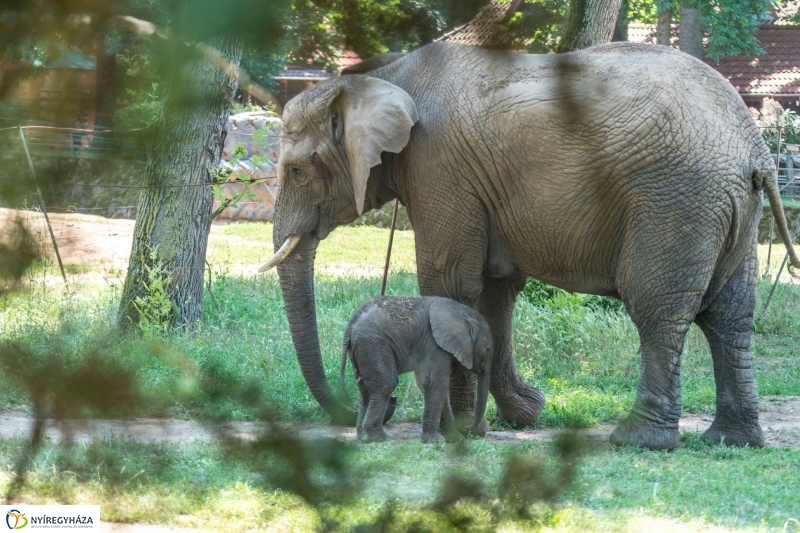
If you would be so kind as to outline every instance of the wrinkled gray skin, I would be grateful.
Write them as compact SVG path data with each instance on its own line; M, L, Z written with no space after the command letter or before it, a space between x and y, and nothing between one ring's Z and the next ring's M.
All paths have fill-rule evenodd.
M341 396L346 397L344 390L344 373L347 356L351 360L360 394L358 417L356 425L358 437L370 441L382 441L386 439L383 424L389 398L397 385L399 375L412 371L424 397L424 408L422 422L422 442L431 442L439 439L440 425L442 434L449 443L463 439L456 429L448 395L451 369L451 364L455 361L478 376L478 398L471 432L485 437L485 428L481 428L488 396L491 359L493 354L491 331L483 317L475 310L449 299L437 297L398 297L380 296L368 300L358 308L351 318L344 334L340 374Z
M516 297L529 275L567 290L621 298L640 335L641 371L634 409L612 434L612 442L661 449L677 447L680 409L680 357L690 323L698 323L711 347L717 392L717 416L703 438L732 445L763 446L751 361L751 336L756 289L756 232L762 204L762 188L768 192L784 243L790 239L777 192L774 164L748 109L728 82L707 65L671 48L619 42L561 55L525 55L440 43L428 45L366 75L348 75L321 83L294 98L285 108L274 231L276 249L291 235L302 236L296 249L278 268L292 336L305 379L320 404L337 419L354 422L327 384L321 361L314 304L313 268L316 245L335 227L353 221L360 212L399 197L415 229L418 281L421 294L446 296L477 309L489 322L495 342L490 385L500 419L523 425L535 422L545 402L541 391L524 383L516 370L511 347L511 317ZM473 419L476 382L458 366L452 368L450 399L456 418Z

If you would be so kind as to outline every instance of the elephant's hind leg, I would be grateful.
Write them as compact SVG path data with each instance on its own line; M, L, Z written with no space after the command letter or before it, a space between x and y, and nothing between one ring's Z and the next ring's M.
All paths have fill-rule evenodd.
M681 412L680 371L680 360L686 334L700 309L702 298L707 291L713 275L717 253L700 234L692 241L658 239L658 233L652 228L644 226L628 244L620 259L619 284L620 295L639 334L641 349L640 374L635 402L631 412L611 434L611 443L619 445L636 445L652 449L673 449L679 445L678 424ZM674 220L674 216L664 218L665 224ZM657 257L660 263L653 268Z
M367 402L366 409L363 416L362 429L365 440L370 442L385 441L387 437L383 426L384 418L391 394L398 384L398 376L393 353L389 346L374 342L371 346L359 348L365 350L356 354L360 361L364 361L369 357L369 365L362 364L358 366L362 372L360 385L367 391L367 398L362 400Z
M638 324L641 343L641 362L640 375L635 402L631 412L612 433L610 440L614 445L636 445L656 450L661 449L675 449L679 443L678 424L681 412L680 379L680 359L686 333L690 324L690 319L674 322L653 324L644 327Z
M764 436L758 421L758 398L754 382L751 357L751 342L756 294L757 272L755 245L752 251L708 307L698 315L696 322L702 329L709 343L713 360L716 388L716 415L711 427L702 435L703 439L735 446L764 446Z

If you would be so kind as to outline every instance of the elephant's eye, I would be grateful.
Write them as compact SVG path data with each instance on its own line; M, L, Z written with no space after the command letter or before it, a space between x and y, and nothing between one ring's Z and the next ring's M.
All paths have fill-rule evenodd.
M291 166L289 169L293 179L293 182L298 185L303 186L308 183L308 176L303 170L296 166Z

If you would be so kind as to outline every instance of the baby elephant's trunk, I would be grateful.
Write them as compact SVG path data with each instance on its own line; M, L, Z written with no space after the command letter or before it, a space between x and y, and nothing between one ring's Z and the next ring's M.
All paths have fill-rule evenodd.
M491 373L489 369L487 368L483 375L479 376L478 383L477 402L475 410L475 416L473 424L470 429L470 433L481 436L481 437L485 436L479 428L485 413L488 397L490 377Z

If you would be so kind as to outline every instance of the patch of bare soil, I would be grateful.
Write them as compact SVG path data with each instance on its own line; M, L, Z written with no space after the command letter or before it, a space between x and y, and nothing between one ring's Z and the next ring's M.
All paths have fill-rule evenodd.
M127 269L135 223L133 220L113 219L98 216L70 213L51 213L49 216L62 261L67 270L68 278L73 278L77 275L83 277L87 275L102 276L120 273ZM51 238L43 214L36 212L0 208L0 232L5 231L20 217L41 247L41 253L55 262L56 258ZM0 241L8 237L0 234Z
M270 428L258 422L204 422L166 419L114 420L96 420L47 421L45 435L46 440L61 442L86 442L96 438L120 438L143 442L181 442L227 438L255 439ZM770 397L762 399L760 421L766 437L767 446L800 449L800 397ZM279 423L274 428L296 432L302 437L311 439L322 438L334 438L346 440L355 440L355 429L316 423ZM0 412L0 438L30 436L35 420L25 413L13 411ZM486 438L491 441L517 443L532 440L552 440L560 430L548 428L543 429L490 431ZM421 424L410 422L389 423L386 427L390 440L417 440L421 434ZM680 419L681 432L702 432L710 426L713 417L687 414ZM600 441L607 440L614 426L609 423L596 427L578 431L588 438Z

